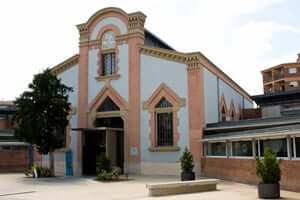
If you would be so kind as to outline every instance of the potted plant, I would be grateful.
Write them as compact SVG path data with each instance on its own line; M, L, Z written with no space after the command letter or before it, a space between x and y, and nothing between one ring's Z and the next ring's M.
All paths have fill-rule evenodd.
M195 173L193 171L194 166L193 159L191 152L189 151L187 147L185 147L183 154L180 158L181 166L181 171L182 169L181 176L181 181L195 180Z
M267 149L264 153L264 157L263 161L258 158L256 158L256 172L257 176L261 178L262 180L263 181L258 184L258 192L259 198L280 198L280 186L279 182L281 178L281 171L279 166L280 162L281 161L276 159L276 154L273 153Z

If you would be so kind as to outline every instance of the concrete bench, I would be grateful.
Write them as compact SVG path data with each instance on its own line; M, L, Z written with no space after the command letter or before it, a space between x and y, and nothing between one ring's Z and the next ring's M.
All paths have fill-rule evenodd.
M161 196L177 194L192 193L198 192L211 191L216 190L216 186L219 181L218 179L201 179L199 180L189 181L185 181L161 183L147 184L146 187L149 191L149 196Z

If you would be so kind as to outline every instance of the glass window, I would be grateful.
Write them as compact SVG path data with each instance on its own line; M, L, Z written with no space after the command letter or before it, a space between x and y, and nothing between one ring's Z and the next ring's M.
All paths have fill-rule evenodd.
M289 84L290 87L298 87L298 82L296 81L291 81Z
M295 139L296 153L296 157L300 157L300 137L296 137Z
M289 68L288 70L290 74L296 73L297 69L296 71L296 68Z
M208 143L207 147L208 147L207 151L207 155L210 156L226 156L226 143L224 142L218 142L214 143Z
M287 139L285 138L281 139L276 139L264 140L260 140L260 144L261 156L263 156L263 152L267 149L268 149L274 153L276 153L276 156L279 157L286 157L288 156L287 149Z
M232 142L232 156L253 156L252 151L252 141L240 141L236 142Z
M115 73L115 54L113 53L106 53L108 54L103 54L102 57L102 74L103 76L107 75L111 75Z
M114 111L119 111L120 109L111 99L110 97L106 97L106 98L102 103L97 110L97 112L101 112Z
M171 112L169 113L157 113L157 146L173 146L173 113Z

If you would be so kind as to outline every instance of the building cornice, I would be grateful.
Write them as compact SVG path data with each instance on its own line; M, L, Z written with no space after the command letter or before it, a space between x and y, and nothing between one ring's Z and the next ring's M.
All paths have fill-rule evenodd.
M61 74L62 73L72 67L76 64L78 63L78 61L79 55L77 54L67 59L61 63L55 66L51 69L51 72L55 75Z
M179 52L170 50L153 47L148 46L144 45L140 45L139 47L142 54L150 55L151 56L165 59L176 62L182 63L187 65L187 70L196 70L201 68L202 65L204 67L214 74L220 78L239 93L243 96L250 102L252 103L253 101L250 97L250 95L235 82L212 62L200 52L184 53Z

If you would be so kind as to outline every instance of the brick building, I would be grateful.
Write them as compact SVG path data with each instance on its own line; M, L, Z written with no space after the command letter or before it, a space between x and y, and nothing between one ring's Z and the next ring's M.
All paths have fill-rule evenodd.
M10 101L0 101L0 172L22 172L26 169L32 166L33 160L33 154L32 147L26 143L18 141L14 138L14 130L11 121L13 115L16 111L14 104Z
M264 91L265 94L280 92L295 90L299 90L300 88L300 54L298 54L298 57L296 62L290 63L285 63L266 69L261 72L263 77L263 81Z

